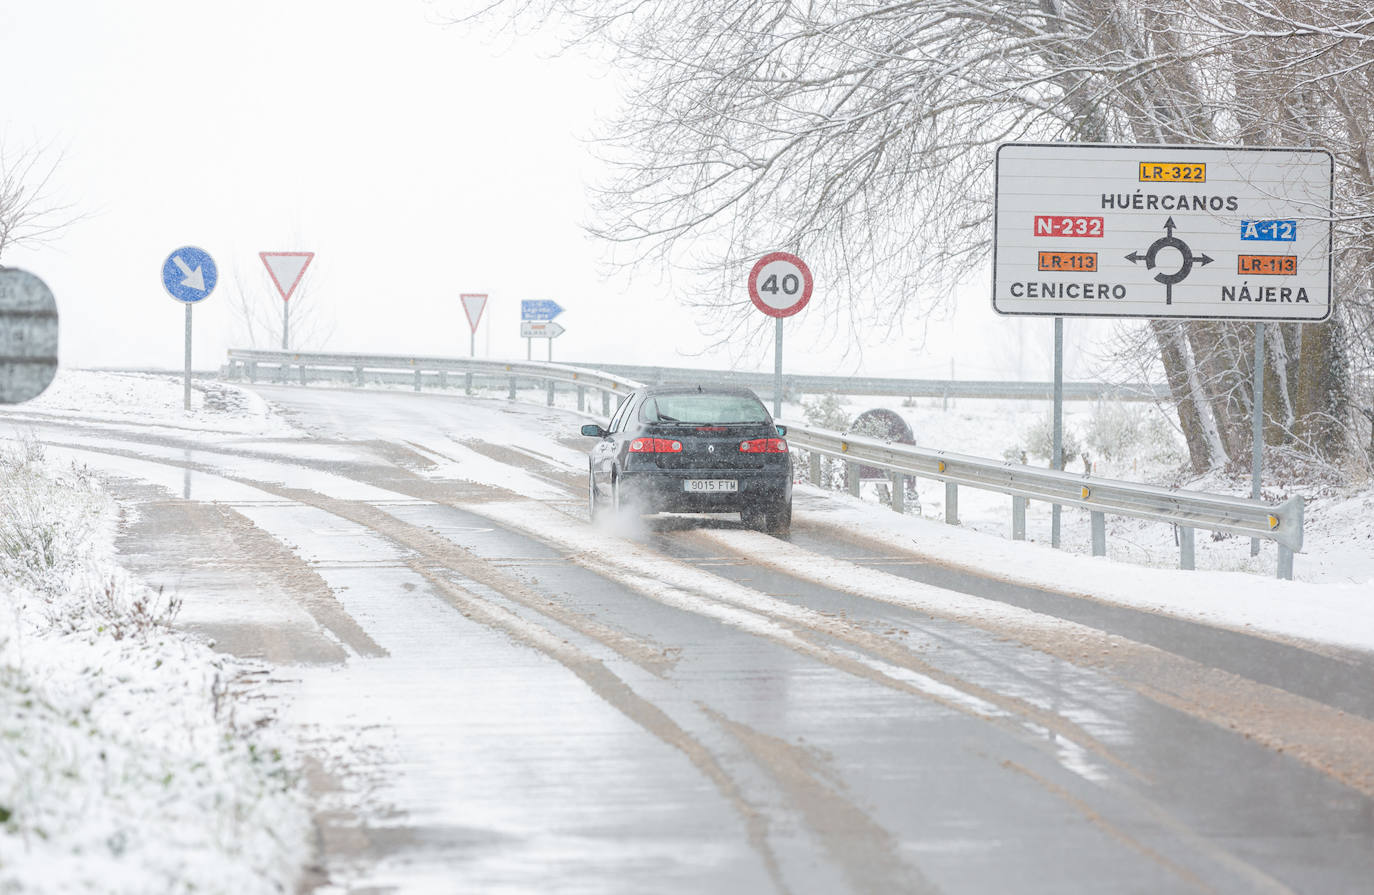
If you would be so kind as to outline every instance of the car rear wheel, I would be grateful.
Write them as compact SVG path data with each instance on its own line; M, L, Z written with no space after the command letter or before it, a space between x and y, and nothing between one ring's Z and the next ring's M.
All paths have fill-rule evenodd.
M768 534L783 536L790 534L792 518L792 508L790 500L781 501L774 507L769 509L764 515L764 529Z

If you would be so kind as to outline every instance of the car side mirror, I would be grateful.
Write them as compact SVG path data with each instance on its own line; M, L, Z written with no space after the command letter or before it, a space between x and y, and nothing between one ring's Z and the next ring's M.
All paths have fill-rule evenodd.
M776 425L775 428L779 437L785 437L788 428L784 425Z
M610 434L599 425L595 424L588 424L581 426L581 436L600 438Z

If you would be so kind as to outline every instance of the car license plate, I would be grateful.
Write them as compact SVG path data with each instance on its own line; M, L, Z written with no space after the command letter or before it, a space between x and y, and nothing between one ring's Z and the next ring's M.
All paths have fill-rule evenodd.
M738 480L695 479L683 481L684 491L691 493L715 493L738 492Z

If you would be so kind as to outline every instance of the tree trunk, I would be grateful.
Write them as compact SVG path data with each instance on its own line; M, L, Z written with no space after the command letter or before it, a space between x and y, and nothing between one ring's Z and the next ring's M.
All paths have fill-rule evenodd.
M1213 459L1211 447L1205 433L1202 419L1193 401L1188 372L1188 360L1175 337L1176 325L1173 321L1152 319L1150 325L1158 346L1172 396L1176 404L1181 428L1185 438L1193 471L1200 474L1211 468Z

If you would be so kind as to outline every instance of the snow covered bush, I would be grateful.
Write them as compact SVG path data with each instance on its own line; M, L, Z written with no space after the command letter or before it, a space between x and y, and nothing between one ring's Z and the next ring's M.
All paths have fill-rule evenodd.
M1090 415L1085 438L1088 447L1095 455L1108 460L1122 459L1130 455L1140 443L1141 430L1145 414L1143 408L1125 403L1103 401L1097 403Z
M307 813L292 774L270 729L235 696L247 667L211 651L206 645L169 627L178 603L133 581L113 560L114 503L82 469L57 470L29 445L0 453L0 893L145 892L260 893L290 891L306 856Z
M1031 456L1047 461L1051 459L1053 454L1053 420L1051 414L1045 414L1034 421L1022 435L1021 442L1026 452ZM1065 464L1072 459L1083 454L1083 448L1073 430L1066 425L1062 431L1062 454Z

